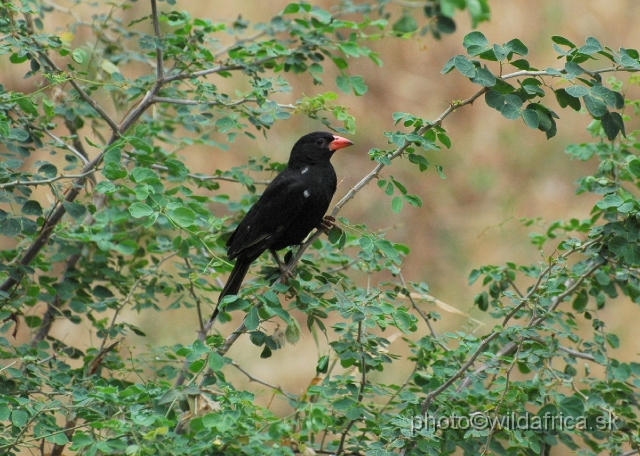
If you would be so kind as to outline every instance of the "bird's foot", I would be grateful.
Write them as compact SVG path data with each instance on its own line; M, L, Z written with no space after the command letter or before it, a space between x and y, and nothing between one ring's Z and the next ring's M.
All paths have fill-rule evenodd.
M321 222L320 223L318 229L322 230L326 232L334 228L339 229L339 227L337 226L335 217L331 215L325 215Z
M289 251L285 254L284 261L280 260L277 254L274 250L270 249L278 266L280 273L283 282L294 277L293 270L294 272L295 266L293 265L289 265L292 257L292 251Z

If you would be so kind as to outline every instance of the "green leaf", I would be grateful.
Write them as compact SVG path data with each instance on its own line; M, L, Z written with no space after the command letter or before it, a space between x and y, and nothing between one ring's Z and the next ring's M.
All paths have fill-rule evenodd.
M582 46L578 50L578 52L583 54L590 55L604 50L598 40L592 37L588 37L586 40L586 44Z
M436 16L435 26L438 32L445 34L453 34L456 30L456 23L449 17L440 14Z
M258 310L254 305L245 316L244 322L247 330L252 331L257 329L260 323L260 319L258 314Z
M640 178L640 159L636 158L633 158L628 164L629 171L637 178Z
M374 244L372 240L369 236L362 236L359 240L359 244L362 250L367 251L365 252L370 252L373 250Z
M571 48L577 48L575 47L577 46L567 39L561 36L552 36L552 41L557 44L567 46Z
M412 33L418 29L418 25L416 21L411 14L405 13L399 20L394 23L392 27L393 31L401 33Z
M21 230L21 226L20 221L14 218L6 218L0 221L0 234L9 237L15 237L20 234Z
M576 111L580 111L581 105L580 100L574 95L569 94L566 89L558 89L554 91L554 93L557 101L562 108L569 106ZM579 86L572 86L575 87L581 87Z
M195 219L195 212L189 208L183 207L179 207L179 208L169 211L168 215L178 226L183 227L189 227L194 223Z
M573 97L583 97L589 93L589 91L586 87L574 85L574 86L567 87L565 90L566 92L567 93Z
M621 115L616 112L606 112L601 119L602 126L605 133L610 141L614 140L621 131L623 136L625 135L624 122Z
M464 76L468 78L472 78L476 76L476 68L465 56L459 55L454 58L454 65L457 70Z
M102 174L108 179L113 181L119 179L126 177L128 174L127 170L122 167L119 163L113 162L104 163L105 165L102 170Z
M615 208L619 206L625 202L620 196L616 195L606 195L602 200L597 202L596 205L599 208L605 210L611 208Z
M501 61L505 59L509 53L509 51L501 46L494 44L493 47L493 52L495 56L498 61Z
M0 136L7 138L10 134L11 130L9 125L7 121L0 120Z
M526 45L522 41L518 39L512 39L504 45L505 49L521 56L525 56L528 55L528 49ZM513 64L516 62L510 62Z
M19 428L23 428L26 424L28 419L28 415L26 411L18 409L17 410L13 410L11 416L11 421L13 425Z
M52 118L55 114L54 109L55 105L49 99L45 98L43 99L42 100L42 104L43 110L45 114L48 118Z
M86 208L84 205L77 203L64 201L63 204L67 212L71 217L75 218L79 218L84 216L86 212Z
M484 87L493 87L496 83L496 78L488 69L484 68L477 68L475 77L471 79L472 82L480 85Z
M38 168L38 172L43 174L47 177L50 178L54 177L58 174L58 170L55 166L50 163L47 163Z
M486 47L490 44L485 35L478 31L474 31L467 34L463 39L463 46L468 49L470 47L475 46L482 47Z
M386 195L388 196L392 196L394 192L394 187L392 182L390 181L388 181L386 185L385 192Z
M591 94L586 94L583 98L585 106L591 115L596 118L600 118L608 112L606 105L601 99L593 97Z
M349 83L349 79L341 75L340 75L336 77L335 81L337 86L339 90L346 94L349 94L351 90L351 87Z
M584 404L583 400L576 395L564 398L557 402L561 413L566 416L570 416L576 418L582 416L584 412Z
M508 62L516 68L522 70L527 71L531 69L531 67L529 63L526 59L517 59L519 60L515 60Z
M355 94L358 96L360 96L366 93L368 89L368 86L364 83L364 79L360 76L352 76L350 77L349 78L349 83L353 89Z
M618 336L614 334L610 333L606 335L607 344L608 343L612 348L616 349L620 347L620 344Z
M209 367L213 372L217 372L221 370L224 365L227 364L228 360L219 354L215 352L211 352L209 355L208 362Z
M395 213L399 213L403 206L403 201L401 197L397 196L392 199L392 209Z
M217 120L216 121L215 126L221 133L225 133L234 128L235 126L235 122L231 117L225 116L227 117L222 117Z
M499 111L501 110L505 103L505 96L502 94L494 90L489 90L485 95L485 101L488 106L495 109Z
M311 12L310 11L311 16L315 17L316 18L323 24L330 24L333 19L332 14L327 11L326 11L319 7L315 6L313 6Z
M137 167L133 168L129 174L130 179L135 183L145 183L143 182L152 183L159 183L160 179L157 173L153 170L148 168Z
M39 216L43 214L43 210L39 202L34 200L29 200L22 206L21 211L24 215Z
M573 302L572 307L574 311L580 312L584 311L588 302L588 295L586 291L585 290L581 290L576 296L576 297Z
M283 15L286 14L291 14L298 13L301 6L297 3L289 3L284 9L282 13Z
M481 273L479 270L475 269L471 271L471 272L468 279L468 285L471 286L476 282L479 277L480 277Z
M500 112L504 117L508 119L513 120L517 119L521 117L521 113L520 109L522 106L522 100L518 96L510 94L506 94L505 97L505 103Z
M528 108L522 111L522 117L525 123L529 128L535 129L539 128L540 120L538 113L534 110Z
M612 108L617 107L618 103L618 100L615 92L601 85L597 84L592 86L589 90L589 94L595 98L601 99L606 105Z
M441 74L447 74L452 71L455 67L455 59L459 56L455 56L451 58L445 63L445 65L441 71Z
M422 207L422 201L420 197L416 195L408 194L403 196L404 199L410 204L415 207Z
M584 73L584 70L577 64L571 61L569 61L565 63L565 69L566 73L565 77L570 80Z
M76 48L71 54L72 58L76 63L81 64L82 64L87 61L87 56L86 52L82 49L80 48Z
M92 444L94 441L90 434L86 434L80 431L74 433L72 439L72 443L71 450L76 450L82 447Z
M376 246L388 259L395 259L399 257L398 253L393 246L388 240L383 239L379 239L374 242Z
M110 181L99 181L95 188L95 191L101 193L105 194L109 194L113 193L117 191L117 186Z
M154 213L154 210L148 205L144 203L139 202L135 202L129 206L129 211L132 217L136 218L140 218L149 216Z
M140 248L137 242L131 239L126 239L117 243L115 246L115 250L125 255L133 255L138 252Z
M27 97L22 97L16 100L18 105L25 113L30 115L37 116L38 112L36 107L32 101Z
M37 316L25 316L25 322L28 328L36 328L40 326L41 326L42 322L42 318L41 318Z
M489 301L487 292L483 291L482 293L477 294L474 298L474 305L476 305L481 311L485 311L488 310Z
M291 319L291 322L287 326L285 333L285 338L289 344L296 344L299 340L301 336L301 331L300 327L295 319Z

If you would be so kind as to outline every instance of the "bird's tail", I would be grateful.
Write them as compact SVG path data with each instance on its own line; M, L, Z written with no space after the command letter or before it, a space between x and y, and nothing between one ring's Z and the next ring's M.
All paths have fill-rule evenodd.
M214 321L220 311L220 303L225 296L230 295L234 295L238 293L245 277L252 262L246 259L238 258L230 275L224 287L219 296L218 303L209 321Z

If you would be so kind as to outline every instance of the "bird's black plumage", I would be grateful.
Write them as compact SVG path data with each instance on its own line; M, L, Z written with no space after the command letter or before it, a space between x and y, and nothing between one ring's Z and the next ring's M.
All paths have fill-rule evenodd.
M337 185L337 177L330 160L336 150L353 144L350 140L326 132L314 132L301 137L294 145L286 168L275 177L258 200L251 208L227 242L228 258L236 262L229 278L219 297L218 304L225 295L237 294L251 263L267 249L275 251L301 243L313 229L319 226L329 206ZM210 320L215 319L219 310L217 306Z

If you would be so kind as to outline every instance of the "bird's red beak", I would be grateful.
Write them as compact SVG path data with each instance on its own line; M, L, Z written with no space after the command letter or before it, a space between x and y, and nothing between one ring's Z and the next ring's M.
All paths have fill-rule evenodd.
M334 140L329 144L329 148L332 152L333 151L353 145L353 142L345 138L335 135L334 136Z

